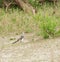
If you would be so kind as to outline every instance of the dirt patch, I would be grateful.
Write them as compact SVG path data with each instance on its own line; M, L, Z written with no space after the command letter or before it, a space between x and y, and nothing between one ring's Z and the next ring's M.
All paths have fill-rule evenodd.
M33 37L31 36L26 35L25 41L26 40L30 41L28 42L18 42L15 44L11 44L12 42L16 40L18 38L20 37L18 36L13 37L14 38L17 38L12 40L9 39L11 38L12 38L12 37L5 37L4 38L0 37L0 62L60 62L60 38L50 39L45 39L47 40L41 39L39 39L35 41L31 40Z

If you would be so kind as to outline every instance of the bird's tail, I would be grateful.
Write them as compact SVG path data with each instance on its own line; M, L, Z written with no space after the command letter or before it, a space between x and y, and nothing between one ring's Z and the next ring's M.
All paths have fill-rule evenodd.
M21 38L17 39L15 42L11 43L13 44L17 43L20 39Z

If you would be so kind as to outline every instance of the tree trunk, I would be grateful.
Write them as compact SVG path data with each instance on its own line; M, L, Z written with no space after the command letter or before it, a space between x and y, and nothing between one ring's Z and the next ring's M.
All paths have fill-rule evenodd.
M35 14L35 10L28 2L28 0L15 0L15 1L19 7L21 7L24 11L28 13L32 13Z

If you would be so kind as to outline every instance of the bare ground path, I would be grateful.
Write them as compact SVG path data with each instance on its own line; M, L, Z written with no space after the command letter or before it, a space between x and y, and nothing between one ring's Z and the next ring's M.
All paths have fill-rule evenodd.
M47 40L41 39L39 39L35 41L30 42L31 40L28 39L29 42L28 42L24 43L23 41L23 43L19 42L18 42L15 44L14 45L10 43L12 42L17 39L12 40L8 40L11 38L9 37L3 37L5 38L0 37L0 62L60 62L60 38L50 39L45 39ZM18 39L18 36L17 37Z

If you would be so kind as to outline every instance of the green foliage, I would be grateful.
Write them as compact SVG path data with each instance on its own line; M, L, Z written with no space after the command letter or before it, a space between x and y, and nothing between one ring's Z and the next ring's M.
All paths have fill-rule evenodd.
M0 7L2 7L2 2L4 1L0 0Z
M0 2L1 4L3 0L0 0Z
M54 37L54 36L56 32L56 25L57 25L55 20L57 20L51 17L48 17L48 16L44 18L45 19L41 21L40 26L41 31L44 38Z

